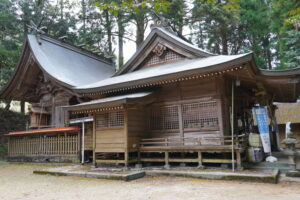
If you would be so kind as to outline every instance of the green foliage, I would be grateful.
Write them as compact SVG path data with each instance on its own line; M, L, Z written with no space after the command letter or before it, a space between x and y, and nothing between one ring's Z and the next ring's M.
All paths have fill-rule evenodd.
M8 111L2 108L0 108L0 135L13 131L17 131L24 130L26 129L26 125L28 122L28 116L25 115L17 112L12 111Z
M19 31L17 27L18 22L16 16L14 15L15 9L13 5L10 1L6 0L0 0L0 89L4 85L9 78L14 68L19 56L19 50L21 46L21 42L19 42Z
M191 27L196 30L194 37L201 37L200 41L204 44L197 44L201 47L205 46L210 51L214 53L221 54L227 54L236 53L239 44L235 45L230 45L236 42L241 43L237 40L242 39L236 36L239 23L239 10L236 8L239 8L239 1L235 2L234 6L229 6L228 2L226 1L200 0L202 1L194 0L194 6L192 12L192 19L191 23L195 25Z
M23 114L16 112L6 110L2 108L0 108L0 136L7 133L14 131L18 131L25 130L29 120L27 116ZM6 155L7 151L6 141L4 140L7 138L0 137L0 158Z
M117 16L119 11L133 11L138 12L142 9L149 8L147 9L152 9L156 11L167 11L170 4L170 1L166 0L134 0L114 1L105 1L99 0L94 3L94 5L100 8L100 10L108 10L116 16Z
M299 1L295 0L267 0L263 1L259 0L244 0L228 1L206 0L195 0L193 10L190 27L193 31L190 38L201 47L218 54L235 54L249 51L253 51L257 63L260 68L267 69L288 68L297 66L297 49L300 48L296 45L297 39L295 33L289 33L292 29L300 30L300 14Z
M300 0L272 0L272 5L270 25L271 30L275 36L275 42L274 46L278 55L278 64L276 68L281 69L286 69L292 67L298 66L299 68L300 63L295 63L296 59L292 58L294 54L296 49L298 48L294 42L288 42L291 40L298 40L293 36L298 37L293 30L300 30Z
M183 0L172 0L174 1L170 1L170 3L168 7L168 9L161 11L162 16L169 20L174 28L179 32L182 33L184 25L187 20L186 14L187 16L187 6L185 1Z
M270 5L266 1L256 0L241 0L241 7L240 11L241 19L241 28L242 26L241 33L245 39L243 44L244 48L250 49L254 52L257 63L259 67L264 69L271 68L271 66L267 66L269 62L270 64L276 55L273 55L270 50L272 47L272 36L271 38L272 33L269 26L270 22L270 14L271 10L269 8Z
M300 19L300 0L226 0L222 1L216 0L129 0L82 0L78 1L68 0L51 1L47 0L0 0L0 89L7 82L17 64L24 38L28 31L27 25L33 22L39 27L44 27L46 33L57 38L64 36L64 40L76 45L81 45L85 48L101 55L114 57L113 52L113 46L118 44L121 51L126 40L135 41L138 47L144 39L146 29L151 21L155 20L155 14L160 15L170 20L172 26L180 33L184 34L185 26L190 28L189 39L200 47L217 54L235 54L253 51L258 67L266 69L282 69L299 67L299 41ZM123 51L119 53L118 58L123 58ZM118 64L122 65L123 61Z
M286 37L283 39L287 48L287 49L284 53L284 60L283 58L284 65L282 65L286 68L293 68L300 67L300 31L296 30L286 31Z

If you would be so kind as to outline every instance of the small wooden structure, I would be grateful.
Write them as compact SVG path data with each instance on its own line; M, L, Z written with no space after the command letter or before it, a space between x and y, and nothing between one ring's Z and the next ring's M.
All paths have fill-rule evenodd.
M34 104L33 104L31 108L29 108L29 112L28 113L30 116L30 123L29 127L34 129L35 128L43 128L48 127L50 123L49 124L50 118L50 113L48 112L44 109Z
M291 102L296 100L300 93L300 69L280 71L272 71L262 70L257 67L252 53L237 55L215 55L198 48L190 43L183 37L163 22L152 26L152 30L139 49L120 70L114 73L111 63L90 53L64 43L42 35L36 36L30 35L27 40L20 64L11 81L0 94L0 98L22 100L39 103L39 107L50 113L50 122L52 126L60 127L67 126L69 122L74 121L83 122L86 117L92 117L89 127L89 131L82 129L83 152L88 150L92 152L93 163L121 163L127 166L131 163L154 162L164 162L167 168L172 163L180 162L197 163L200 168L205 163L234 163L241 169L244 151L247 143L247 134L254 130L251 109L254 105L267 106L271 114L274 110L272 106L273 101L284 102Z
M11 133L4 135L8 137L8 161L31 162L78 162L80 157L80 127L68 127L66 128L57 128L36 130L16 132L12 132Z
M276 104L277 109L276 109L275 113L278 125L279 131L279 138L281 142L286 138L286 123L291 121L291 125L292 131L297 140L300 141L300 102L296 102L298 103L280 103ZM300 148L300 143L296 144L296 148ZM280 147L284 147L284 144L280 143Z

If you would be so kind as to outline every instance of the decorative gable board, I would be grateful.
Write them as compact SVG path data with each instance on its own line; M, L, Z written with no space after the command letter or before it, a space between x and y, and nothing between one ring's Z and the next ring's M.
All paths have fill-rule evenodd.
M189 52L184 49L180 46L169 41L157 35L153 41L154 42L149 42L148 44L143 50L137 58L131 65L127 72L130 72L147 67L153 66L170 62L174 62L177 61L184 59L192 59L198 57L198 58L201 56L197 56L191 52Z
M164 64L172 62L176 62L184 59L187 58L187 57L172 50L163 45L160 44L159 43L145 59L144 62L135 69L136 70L153 66L157 65Z

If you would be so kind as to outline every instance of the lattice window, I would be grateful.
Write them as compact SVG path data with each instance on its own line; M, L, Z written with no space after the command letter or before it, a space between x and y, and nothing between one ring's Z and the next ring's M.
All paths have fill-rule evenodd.
M217 102L215 101L211 101L210 102L206 102L187 104L183 104L182 107L183 129L217 129L219 128L218 109Z
M161 56L156 56L158 55L152 54L152 55L144 64L144 66L148 66L164 63L170 61L176 60L180 60L184 58L183 56L173 51L169 50L167 50L165 54Z
M151 109L150 122L150 129L153 130L178 130L179 128L179 121L178 110L178 106L165 106L163 107L158 107Z
M97 129L110 128L120 127L124 126L124 112L122 111L116 111L118 112L113 112L97 114L96 117L96 127Z

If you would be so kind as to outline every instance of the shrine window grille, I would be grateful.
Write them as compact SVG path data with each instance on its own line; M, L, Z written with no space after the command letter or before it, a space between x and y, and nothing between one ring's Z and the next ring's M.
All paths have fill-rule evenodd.
M185 104L182 105L182 113L183 129L186 130L219 130L219 126L218 105L217 101L211 101L209 102L204 102Z
M185 131L190 131L219 130L219 109L217 101L209 101L205 102L201 102L187 103L168 106L155 106L150 109L149 125L150 131L179 131L180 127L180 113L182 116L182 129Z
M115 111L117 112L112 112L100 113L96 115L96 129L100 129L115 128L120 128L124 126L124 111Z

